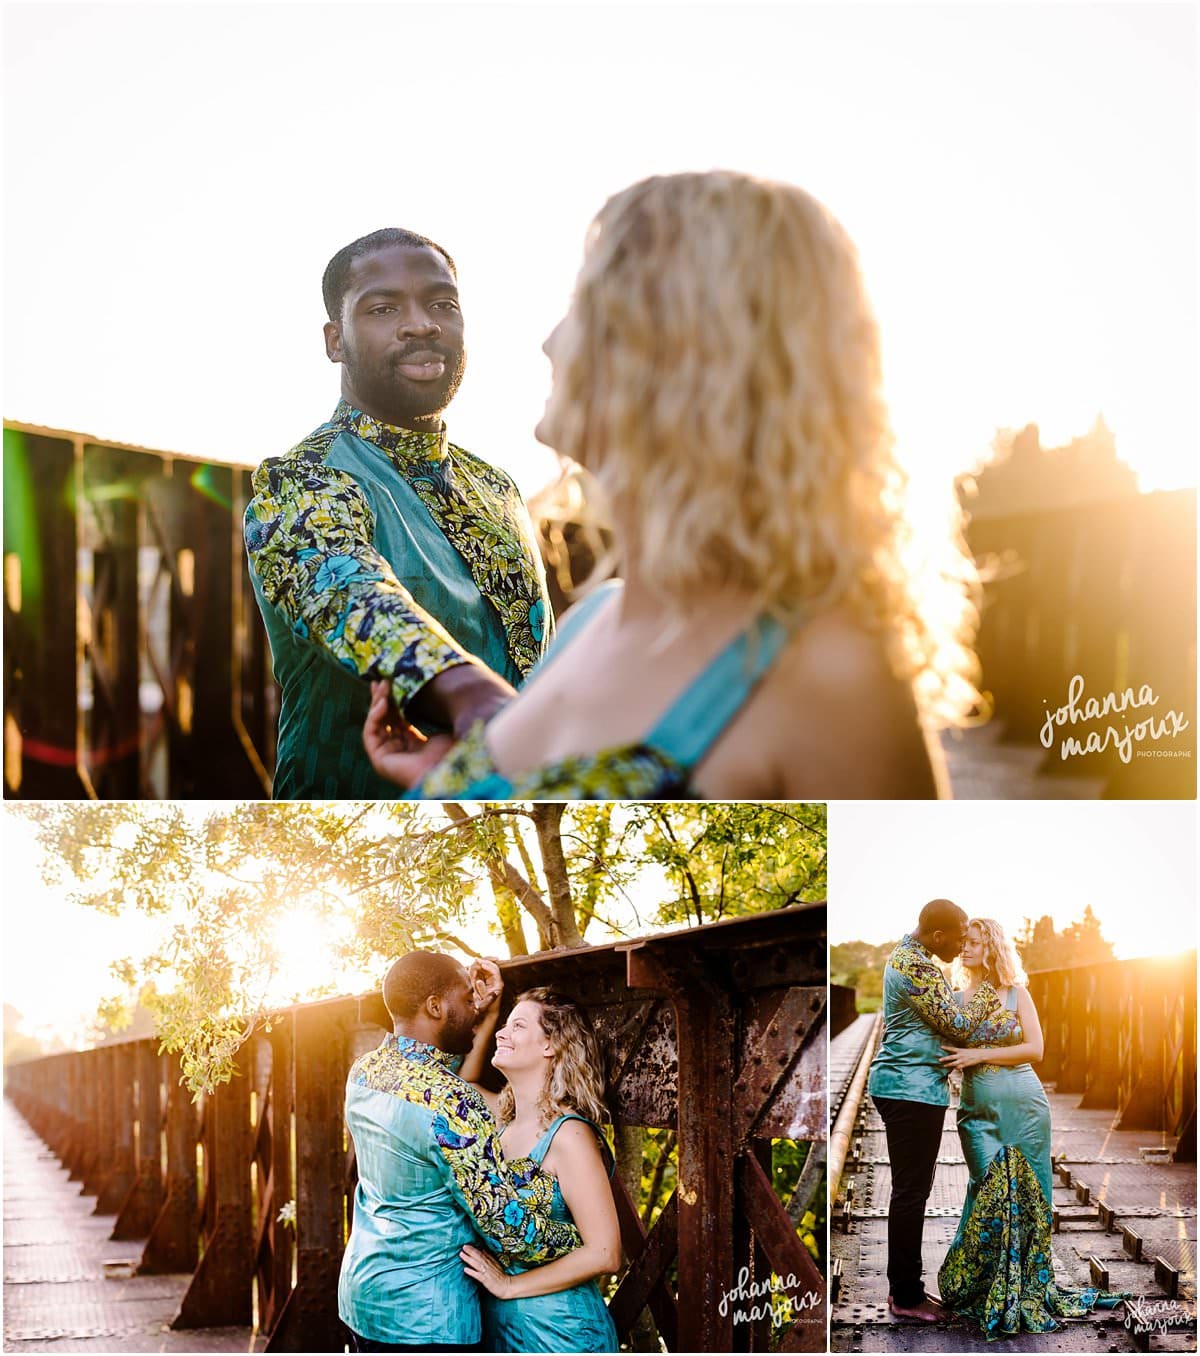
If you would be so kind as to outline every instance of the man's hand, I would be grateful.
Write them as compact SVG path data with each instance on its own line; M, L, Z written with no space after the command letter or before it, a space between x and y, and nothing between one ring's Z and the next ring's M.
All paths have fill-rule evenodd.
M499 1000L503 992L503 981L498 963L494 959L484 958L473 961L468 972L469 981L472 987L476 1011L482 1014L490 1010Z
M423 686L407 704L408 715L424 724L434 724L451 728L456 738L462 738L473 725L481 720L486 723L515 693L515 689L501 677L481 664L469 663L455 666L440 673Z
M453 745L454 741L450 735L437 735L427 738L403 720L391 699L389 682L385 681L372 682L372 701L363 730L363 744L372 766L379 775L407 789L418 784L428 771L439 762Z

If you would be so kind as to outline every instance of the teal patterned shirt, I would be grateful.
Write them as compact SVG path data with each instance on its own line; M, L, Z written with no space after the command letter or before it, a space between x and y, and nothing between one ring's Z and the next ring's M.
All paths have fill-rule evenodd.
M382 423L341 401L332 418L282 458L268 458L256 469L244 526L251 577L266 627L282 696L274 793L277 798L394 798L400 789L373 772L362 747L361 732L370 701L369 680L389 679L399 709L436 675L464 662L481 662L517 686L540 659L553 631L544 573L527 510L510 476L449 442L443 429L437 434L408 431Z
M970 1002L960 1006L947 979L929 950L909 934L892 951L885 968L883 990L884 1035L869 1072L868 1090L871 1095L943 1106L949 1105L948 1070L938 1062L944 1052L941 1042L974 1048L1019 1043L1023 1037L1016 1013L1004 1011L991 984L983 982Z
M483 1097L455 1073L462 1059L404 1036L387 1035L379 1047L356 1060L346 1082L346 1122L355 1145L359 1179L354 1196L352 1226L339 1275L338 1302L341 1320L362 1337L394 1345L473 1344L481 1336L481 1312L477 1285L464 1273L458 1250L465 1244L488 1247L505 1265L542 1263L573 1249L581 1242L574 1226L553 1217L553 1179L538 1173L531 1160L504 1162L495 1125Z

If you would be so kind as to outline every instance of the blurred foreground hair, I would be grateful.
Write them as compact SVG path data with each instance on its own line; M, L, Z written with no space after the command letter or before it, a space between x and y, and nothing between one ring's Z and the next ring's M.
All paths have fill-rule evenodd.
M907 517L906 478L897 461L883 393L878 334L851 239L825 207L799 188L726 171L651 177L610 198L592 224L569 313L551 340L554 383L539 436L591 472L625 534L619 549L676 618L700 612L714 589L748 591L758 608L791 623L826 605L845 604L863 624L883 635L894 672L913 683L924 723L959 723L980 700L970 643L977 620L978 576L961 540L961 511L946 529L917 542Z

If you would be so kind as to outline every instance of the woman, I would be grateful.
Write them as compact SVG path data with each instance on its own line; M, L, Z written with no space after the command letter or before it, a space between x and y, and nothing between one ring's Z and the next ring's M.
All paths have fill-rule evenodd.
M942 1304L978 1323L988 1339L1026 1331L1044 1333L1058 1328L1057 1318L1083 1316L1096 1307L1111 1307L1124 1297L1089 1288L1073 1293L1055 1285L1051 1245L1052 1183L1050 1110L1046 1094L1031 1065L1043 1056L1043 1039L1037 1011L1022 979L1015 953L1000 924L993 919L972 919L959 960L966 984L956 995L958 1002L969 1002L985 979L992 984L1001 1005L1018 1013L1024 1040L1007 1047L956 1048L948 1046L941 1063L964 1073L957 1125L970 1178L958 1231L939 1272Z
M592 225L571 308L545 345L555 376L538 438L585 468L608 509L624 581L594 590L568 614L551 651L517 698L455 745L444 735L425 742L389 708L387 684L377 684L363 739L375 769L426 798L790 798L931 796L942 784L941 759L927 734L938 724L959 722L978 702L969 640L975 572L954 531L939 541L941 559L918 559L882 394L878 335L851 240L825 207L797 187L720 171L650 178L611 198Z
M574 1001L543 987L520 994L504 1027L497 1034L493 1066L504 1073L508 1086L498 1095L479 1084L485 1050L496 1022L499 1002L487 1009L462 1073L486 1098L501 1129L500 1144L507 1160L527 1163L530 1173L544 1173L554 1178L553 1216L574 1223L582 1239L580 1247L548 1264L525 1270L518 1263L506 1272L490 1253L467 1245L460 1253L466 1272L483 1287L483 1350L501 1352L617 1352L616 1331L595 1278L618 1270L622 1262L619 1228L609 1182L613 1162L599 1125L605 1118L603 1064L597 1039L586 1012Z

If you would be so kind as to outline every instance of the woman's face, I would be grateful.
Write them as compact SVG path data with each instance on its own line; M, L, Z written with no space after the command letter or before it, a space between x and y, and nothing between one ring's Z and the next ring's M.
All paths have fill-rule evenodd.
M968 968L980 968L983 963L984 946L981 932L978 927L972 925L968 929L961 953L960 958L963 965Z
M535 1068L554 1056L551 1044L540 1022L540 1005L530 1000L523 1000L515 1005L505 1025L496 1033L496 1052L492 1062L495 1068L511 1072Z

